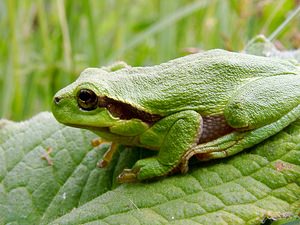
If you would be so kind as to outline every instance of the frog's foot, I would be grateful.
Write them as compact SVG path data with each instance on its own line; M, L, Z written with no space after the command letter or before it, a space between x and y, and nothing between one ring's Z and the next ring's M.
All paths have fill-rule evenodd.
M137 174L139 170L129 169L124 169L121 174L118 175L117 180L120 183L129 183L136 182L138 181L137 176Z
M225 158L240 152L246 148L251 147L244 142L243 138L244 136L248 137L243 133L241 134L237 132L228 135L226 135L213 141L198 145L190 149L185 153L181 159L180 165L177 167L180 169L181 173L185 173L188 171L188 167L189 159L194 156L200 161L208 161L214 159Z
M153 158L148 158L137 161L135 165L134 165L132 169L124 169L122 173L118 176L118 182L123 183L125 183L139 181L156 177L160 177L166 175L173 170L172 166L169 166L161 164L156 157L151 157Z
M118 144L114 143L111 143L110 147L108 149L104 154L102 158L97 164L98 167L103 168L107 166L111 161L113 157L113 156L117 150L118 148Z

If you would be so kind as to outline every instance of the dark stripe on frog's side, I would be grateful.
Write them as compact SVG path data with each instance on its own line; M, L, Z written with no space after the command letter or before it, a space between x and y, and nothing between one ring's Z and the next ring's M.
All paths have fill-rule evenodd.
M143 122L152 123L153 123L157 121L162 118L160 115L147 113L147 112L140 110L134 107L129 104L118 101L105 96L103 97L98 97L98 107L104 107L114 116L119 118L123 120L129 120L135 118L142 120Z
M202 126L200 139L198 140L198 144L208 142L218 138L234 131L235 129L228 125L224 117L225 116L219 115L217 116L204 116L203 118L203 122Z
M104 107L114 116L119 118L123 120L127 120L135 118L140 119L143 121L151 124L161 119L162 116L155 114L151 114L138 109L128 104L112 99L108 97L104 96L105 97L98 97L98 107ZM198 141L198 144L207 142L218 138L231 132L235 130L234 128L230 127L227 123L223 115L219 115L217 116L204 116L203 119L202 127L201 131L201 135Z

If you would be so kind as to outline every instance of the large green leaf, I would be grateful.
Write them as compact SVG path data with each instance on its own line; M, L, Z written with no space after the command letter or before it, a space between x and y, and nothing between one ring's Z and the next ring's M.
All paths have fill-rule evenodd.
M227 159L213 161L208 163L199 163L193 166L187 175L176 175L161 179L155 182L126 184L119 185L115 184L115 176L125 167L130 167L146 150L123 148L108 168L102 169L97 168L96 164L106 149L107 145L94 148L89 143L96 135L84 130L66 127L57 123L50 113L41 113L32 119L21 123L14 123L9 121L1 120L0 128L0 224L134 224L259 224L266 218L277 218L294 216L300 213L300 121L293 124L283 131L252 149ZM48 161L44 159L43 155L47 155Z

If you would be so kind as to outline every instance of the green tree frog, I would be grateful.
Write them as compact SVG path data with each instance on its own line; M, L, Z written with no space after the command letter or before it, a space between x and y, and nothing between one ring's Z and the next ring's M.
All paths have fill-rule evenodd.
M118 177L120 182L140 181L167 175L175 171L187 172L188 168L188 161L193 155L202 161L230 156L257 144L278 132L300 117L300 69L297 65L284 60L231 52L223 50L211 50L206 52L189 55L159 65L148 67L132 67L122 63L117 64L110 67L90 68L84 70L76 81L61 90L54 96L52 110L54 115L59 122L71 126L88 129L108 141L129 146L138 146L157 151L157 156L138 160L131 169L125 169ZM115 150L115 143L111 147L105 155L100 165L105 166L110 160Z

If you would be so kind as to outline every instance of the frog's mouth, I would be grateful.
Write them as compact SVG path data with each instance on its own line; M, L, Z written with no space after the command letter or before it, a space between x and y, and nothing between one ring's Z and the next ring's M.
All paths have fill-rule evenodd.
M81 125L69 123L63 123L64 125L76 128L85 129L95 132L99 132L110 133L109 128L110 127L101 127L86 125Z

